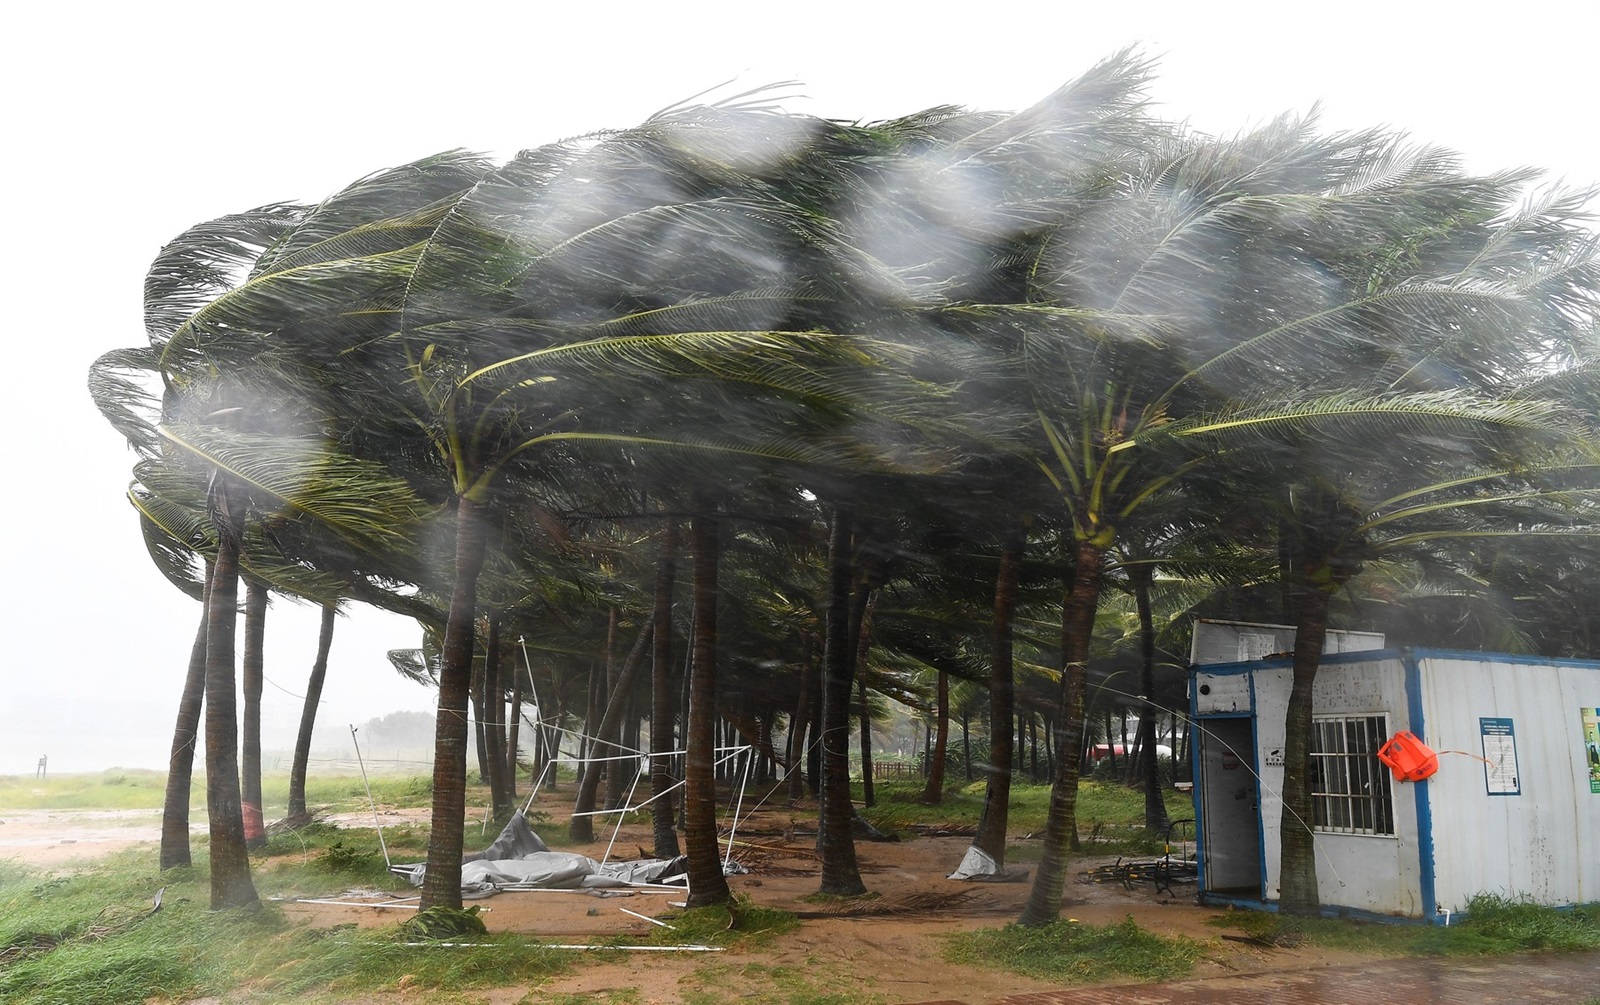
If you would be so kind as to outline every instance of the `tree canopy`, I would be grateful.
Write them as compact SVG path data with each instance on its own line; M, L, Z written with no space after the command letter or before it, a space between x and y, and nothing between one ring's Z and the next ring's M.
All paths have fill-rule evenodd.
M886 122L846 123L790 114L758 95L667 109L639 125L526 150L502 165L456 150L371 174L315 206L273 204L190 228L159 254L146 284L147 344L106 354L90 372L96 402L139 453L131 494L153 557L174 582L198 597L202 566L235 536L240 568L278 590L320 601L356 599L412 614L433 634L440 696L427 904L457 904L469 686L487 624L508 618L547 662L552 690L602 647L608 609L649 624L663 529L686 522L696 600L653 629L693 641L694 680L717 697L689 710L685 736L705 745L713 716L759 733L781 718L803 726L811 688L835 800L858 654L864 689L929 706L933 671L980 683L1012 650L993 636L1002 570L1019 593L1018 655L1053 731L1056 771L1045 850L1025 922L1058 914L1092 668L1113 658L1101 603L1108 585L1147 598L1155 583L1196 610L1248 601L1300 627L1296 688L1314 673L1326 624L1429 592L1474 598L1447 615L1418 604L1410 629L1445 633L1465 619L1518 626L1482 634L1563 652L1593 639L1514 598L1592 583L1595 400L1590 373L1600 272L1583 193L1536 187L1532 171L1466 175L1451 154L1385 129L1326 135L1312 118L1285 117L1235 137L1211 137L1153 117L1143 103L1150 63L1123 52L1017 114L940 107ZM1310 844L1291 853L1286 825L1285 900L1306 907ZM849 855L847 830L836 815L824 824L824 855ZM689 800L713 783L691 755ZM1285 820L1302 794L1291 766Z

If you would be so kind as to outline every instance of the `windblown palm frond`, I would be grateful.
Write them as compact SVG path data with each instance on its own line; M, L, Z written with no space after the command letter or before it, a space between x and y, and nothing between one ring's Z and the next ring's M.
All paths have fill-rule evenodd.
M1215 416L1199 417L1153 430L1151 435L1212 439L1225 448L1256 447L1304 434L1328 444L1343 442L1358 447L1380 433L1390 436L1389 447L1397 453L1405 452L1407 464L1419 460L1413 449L1445 451L1453 461L1467 457L1475 443L1503 453L1531 449L1540 444L1562 443L1577 447L1584 445L1583 433L1571 411L1549 400L1496 398L1454 391L1372 396L1356 391L1322 396L1299 402L1241 403ZM1142 441L1130 439L1109 448L1113 453L1138 447Z
M151 347L160 347L199 309L240 282L252 265L304 220L305 207L294 204L272 204L249 212L222 217L192 227L163 247L147 271L144 287L144 321Z
M154 351L146 347L130 347L108 351L96 359L89 369L88 387L91 398L103 416L141 457L149 457L159 451L159 437L156 430L161 414L161 401L155 388L159 373ZM145 380L137 379L141 373Z
M326 439L259 436L212 427L163 425L160 430L164 441L180 452L237 481L251 493L252 507L268 519L307 516L359 548L375 551L404 546L416 532L416 526L429 509L404 481L389 476L379 464L339 454Z

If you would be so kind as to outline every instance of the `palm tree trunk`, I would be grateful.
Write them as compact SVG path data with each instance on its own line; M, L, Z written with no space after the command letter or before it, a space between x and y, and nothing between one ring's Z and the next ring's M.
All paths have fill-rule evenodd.
M961 728L962 732L964 771L964 780L969 783L972 779L972 767L970 733L970 709L963 705Z
M1075 817L1079 770L1078 752L1082 749L1087 660L1102 582L1105 551L1086 541L1078 541L1071 586L1063 605L1062 634L1063 664L1059 719L1056 725L1056 748L1061 751L1053 780L1040 864L1027 903L1017 923L1030 926L1047 924L1059 918L1069 844L1076 831Z
M866 584L858 586L852 616L854 647L853 664L858 684L859 712L859 747L863 778L863 804L868 807L876 805L872 770L871 722L868 698L867 659L871 638L871 620L878 596L877 590Z
M264 635L268 596L266 585L253 579L246 581L244 647L242 657L242 675L243 711L241 765L242 813L247 848L254 850L266 846L261 781L261 700L264 684Z
M861 769L863 778L863 806L872 807L876 802L873 776L870 717L865 670L862 666L857 677L857 697L859 708L858 722L859 726L858 739Z
M205 712L207 799L209 822L210 906L213 911L254 903L259 900L251 878L242 817L238 767L238 727L236 715L235 642L240 542L244 523L242 506L231 498L226 480L218 476L213 492L214 522L218 535L218 547L207 617Z
M692 518L690 535L693 605L692 659L686 736L685 837L689 891L687 905L691 908L723 904L731 898L722 866L717 837L714 765L715 759L718 569L720 528L716 517L702 513Z
M1012 636L1012 623L1022 559L1026 541L1025 528L1019 526L1008 535L1003 545L996 577L991 646L990 709L990 749L984 802L972 847L991 858L999 870L1004 871L1012 760L1011 723L1014 712L1014 678Z
M461 908L461 862L464 832L468 733L467 708L473 666L477 580L483 566L486 542L480 505L464 496L458 500L455 557L455 579L442 654L436 724L430 840L420 908Z
M791 806L805 797L805 771L808 759L807 734L812 722L812 694L815 688L814 678L816 671L810 634L802 640L802 661L797 704L790 721L788 741L787 794Z
M1123 785L1131 782L1133 775L1134 752L1129 744L1127 729L1127 711L1126 706L1121 706L1117 718L1119 726L1118 741L1124 753L1124 759L1121 773Z
M202 595L202 610L181 694L171 748L164 801L159 866L162 870L191 864L189 825L190 794L195 747L198 739L206 677L206 631L209 618L209 600L213 576L213 565L208 561Z
M487 665L474 660L471 672L470 698L472 713L473 733L476 750L479 784L490 784L489 755L485 732L486 710L486 683Z
M1156 726L1157 708L1154 697L1155 632L1149 591L1153 581L1153 567L1141 562L1133 565L1130 571L1140 625L1141 656L1140 689L1142 700L1137 740L1141 753L1139 762L1145 803L1145 827L1152 832L1164 832L1169 824L1160 784Z
M512 661L511 705L506 734L506 752L505 781L508 795L513 806L518 802L517 781L520 729L522 715L524 670L513 653Z
M286 821L290 827L300 827L310 822L305 793L309 755L317 711L325 680L334 629L337 606L330 603L323 606L316 656L307 685L290 775Z
M657 564L654 592L652 671L652 697L650 727L652 814L655 857L665 859L676 858L680 853L673 817L673 799L667 791L672 785L668 752L673 748L674 692L672 685L672 609L677 557L678 524L668 520L663 530Z
M576 813L593 811L602 774L598 769L599 759L616 757L624 751L618 742L623 716L629 704L629 691L638 668L642 664L647 642L652 634L653 625L648 622L641 628L635 643L620 670L591 744L591 759L582 779L576 805L585 809L576 809L569 825L569 833L573 841L593 841L593 816L578 817ZM608 769L605 773L608 778L622 776L633 762L607 760ZM580 832L589 836L579 837Z
M949 728L949 685L947 672L941 669L938 673L935 714L936 718L934 747L930 757L930 770L926 786L921 798L922 803L937 805L942 802L945 772L945 765Z
M1282 787L1283 806L1280 821L1280 910L1287 914L1312 915L1318 913L1320 902L1316 872L1310 746L1313 727L1313 686L1325 640L1328 607L1331 594L1313 585L1302 573L1293 598L1296 615L1296 629L1292 683L1285 721L1284 772Z
M583 742L580 752L581 762L573 811L569 819L569 839L575 842L588 843L594 840L593 817L588 815L594 811L599 782L605 771L605 764L598 759L610 752L600 750L600 722L604 715L605 683L612 676L618 619L617 609L613 606L608 612L608 624L603 662L591 662L585 714Z
M497 611L488 617L484 667L484 734L486 751L488 758L488 779L491 795L491 813L496 820L504 820L510 816L513 802L506 785L504 738L505 699L503 681L504 650L501 637L501 618Z
M823 860L820 893L849 896L867 892L859 874L852 829L854 815L848 776L849 702L853 671L850 625L851 573L850 550L851 511L842 505L833 513L828 556L829 593L824 650L821 729L822 765L822 811L819 818L819 849Z
M1040 779L1038 752L1038 733L1037 728L1038 716L1031 711L1026 714L1026 721L1030 778L1036 781Z
M641 631L625 662L621 665L608 657L607 678L607 701L599 733L604 741L601 756L614 757L624 752L619 745L622 718L627 709L629 689L622 679L627 676L631 683L631 674L643 654L649 630L647 625ZM624 762L606 761L605 778L605 808L614 809L621 805L625 798L623 782L633 780L634 772L625 769Z
M758 721L758 756L756 772L756 783L763 788L771 783L773 777L775 753L773 749L774 721L775 715L769 711L761 716Z

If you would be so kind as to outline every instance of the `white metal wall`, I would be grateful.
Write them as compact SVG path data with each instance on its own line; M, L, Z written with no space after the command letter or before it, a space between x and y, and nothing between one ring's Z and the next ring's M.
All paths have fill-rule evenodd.
M1417 918L1424 912L1416 805L1409 783L1392 784L1395 836L1315 833L1319 898L1322 904ZM1292 670L1285 666L1254 671L1259 755L1263 783L1261 809L1267 900L1277 901L1281 874L1282 758L1285 718L1292 677ZM1389 734L1408 727L1403 663L1393 657L1322 664L1313 691L1314 714L1348 716L1387 715Z
M1420 658L1426 741L1434 749L1468 752L1441 755L1439 772L1428 781L1438 906L1461 911L1474 893L1489 892L1555 905L1600 901L1600 793L1591 793L1581 723L1581 707L1600 707L1600 666L1527 663L1491 656L1425 654ZM1489 795L1483 761L1481 717L1510 718L1513 723L1520 795Z

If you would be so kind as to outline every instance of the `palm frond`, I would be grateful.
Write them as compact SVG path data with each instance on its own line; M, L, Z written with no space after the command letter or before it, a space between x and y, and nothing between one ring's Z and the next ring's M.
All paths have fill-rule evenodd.
M297 515L309 517L358 548L375 551L406 545L428 508L404 481L391 476L377 463L339 454L325 439L268 437L197 426L177 427L164 425L159 429L164 440L181 452L231 477L250 490L253 507L267 517Z

